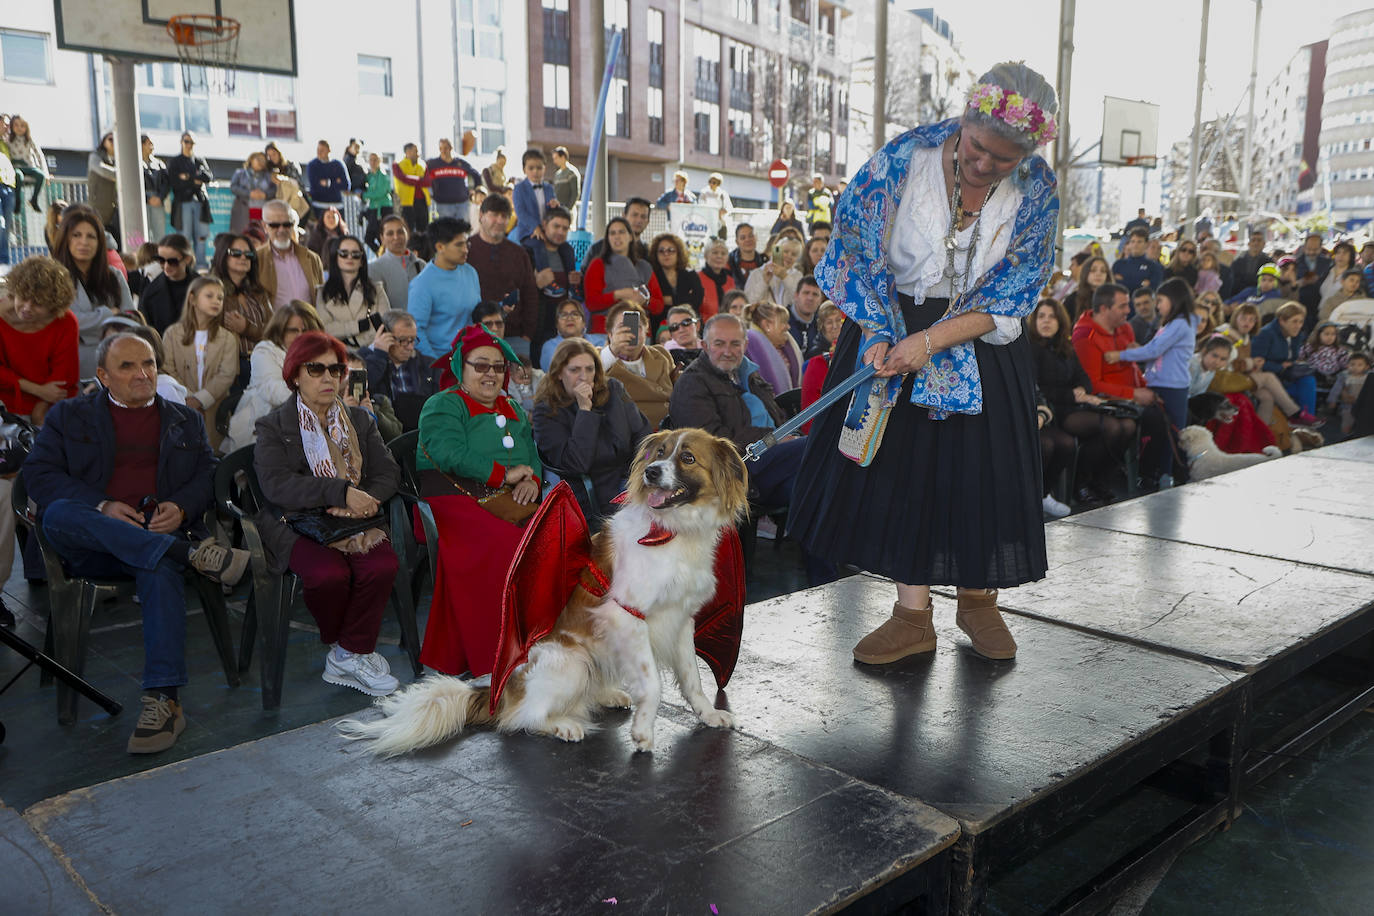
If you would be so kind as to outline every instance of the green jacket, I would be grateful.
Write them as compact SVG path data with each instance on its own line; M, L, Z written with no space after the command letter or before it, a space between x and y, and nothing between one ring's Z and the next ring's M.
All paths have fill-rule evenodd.
M368 209L389 209L392 205L392 185L391 178L386 171L367 172L367 181L363 196L364 206Z
M498 399L494 408L484 409L455 386L429 397L422 410L419 421L419 442L417 448L417 468L421 470L435 469L461 477L476 479L494 487L500 487L510 466L529 465L542 482L542 467L534 440L530 419L517 402L503 396Z

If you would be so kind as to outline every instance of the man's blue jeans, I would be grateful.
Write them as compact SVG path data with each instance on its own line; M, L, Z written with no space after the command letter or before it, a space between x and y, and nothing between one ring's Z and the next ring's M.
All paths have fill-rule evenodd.
M201 269L208 267L209 261L206 250L206 238L210 224L201 222L202 204L197 200L180 202L180 233L190 240L195 254L196 265Z
M96 577L131 576L135 581L142 611L145 658L142 686L146 689L186 685L185 642L186 614L183 564L164 555L175 540L171 535L151 532L121 520L107 517L88 504L61 498L48 506L42 516L43 533L74 575Z

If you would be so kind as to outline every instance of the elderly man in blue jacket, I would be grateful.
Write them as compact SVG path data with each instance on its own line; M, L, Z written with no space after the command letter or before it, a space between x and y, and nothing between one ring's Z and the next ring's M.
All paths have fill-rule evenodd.
M200 521L213 499L214 460L200 413L156 395L156 368L152 346L135 334L119 334L103 339L97 350L97 377L103 386L90 394L58 402L50 411L22 470L28 494L36 502L44 535L75 575L97 577L132 576L142 609L145 654L142 711L127 747L130 753L154 753L170 748L186 725L177 691L186 684L184 571L189 568L215 581L232 586L246 570L249 553L216 545Z
M514 186L513 201L517 217L517 224L511 238L517 243L521 243L538 229L548 208L559 206L553 184L544 180L546 165L543 153L537 149L529 149L522 156L522 168L526 177Z

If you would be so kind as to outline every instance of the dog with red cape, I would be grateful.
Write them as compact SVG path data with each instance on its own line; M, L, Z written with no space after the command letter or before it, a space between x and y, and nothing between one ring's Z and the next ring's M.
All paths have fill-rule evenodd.
M367 740L370 753L391 757L447 741L469 726L490 724L503 733L525 731L571 741L582 740L603 708L632 708L631 737L637 751L651 751L662 687L660 669L672 669L683 697L704 725L733 728L733 716L711 704L702 688L697 655L705 660L723 689L736 663L742 627L744 595L743 555L734 526L747 510L747 473L734 444L698 429L676 429L656 433L641 443L620 507L593 536L567 483L558 484L530 521L510 567L501 610L501 636L489 687L477 687L457 677L432 675L378 702L380 718L344 720L338 727L346 738Z

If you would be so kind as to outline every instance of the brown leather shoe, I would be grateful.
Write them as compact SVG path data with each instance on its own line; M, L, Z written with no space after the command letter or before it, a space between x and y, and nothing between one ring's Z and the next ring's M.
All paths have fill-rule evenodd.
M867 664L888 664L909 656L933 651L936 646L936 633L932 624L933 605L917 611L894 604L891 618L861 640L852 651L855 660Z
M974 651L988 659L1003 660L1015 658L1018 646L1005 624L997 606L997 590L991 590L984 594L970 594L960 591L958 595L958 609L956 615L956 624L970 638Z

